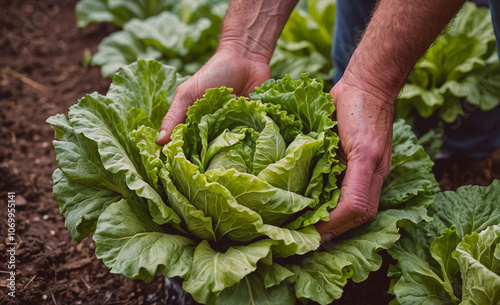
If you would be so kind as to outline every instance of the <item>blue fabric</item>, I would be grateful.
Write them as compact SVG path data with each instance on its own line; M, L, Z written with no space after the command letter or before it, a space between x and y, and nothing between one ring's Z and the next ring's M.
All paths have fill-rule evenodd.
M443 148L453 152L467 155L471 157L484 157L500 146L500 105L486 113L468 104L464 104L466 114L460 117L453 123L445 125L445 136ZM339 81L360 38L377 0L337 0L336 9L335 29L332 50L332 60L334 64L334 83ZM490 0L490 5L494 28L497 39L497 46L500 54L500 0ZM417 116L416 133L424 133L426 129L433 128L439 119L436 115L428 119L422 119ZM487 0L475 0L476 4L484 6Z
M378 0L337 0L336 6L335 26L332 49L332 59L334 66L334 83L338 82L342 76L353 52L356 47L365 27L365 25L368 21L372 10Z

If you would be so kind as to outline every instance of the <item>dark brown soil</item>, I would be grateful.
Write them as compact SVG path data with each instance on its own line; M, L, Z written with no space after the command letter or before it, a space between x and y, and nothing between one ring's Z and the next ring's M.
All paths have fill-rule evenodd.
M117 28L111 25L92 25L85 29L77 29L74 12L75 1L62 0L54 1L33 0L29 1L5 0L0 3L0 129L0 259L0 304L155 304L153 294L163 291L163 279L158 277L148 284L113 274L95 257L93 240L89 237L79 244L72 243L64 226L64 218L60 215L57 203L52 197L52 184L51 175L56 166L54 151L52 147L53 131L45 121L49 116L59 113L67 113L68 108L85 94L95 91L106 93L110 81L101 77L98 68L84 66L84 54L88 52L94 53L99 42ZM463 184L490 184L493 178L500 178L500 151L495 156L477 161L459 159L450 161L441 167L443 172L441 183L442 189L454 189ZM384 254L384 265L378 272L374 272L367 281L359 284L348 283L343 298L333 304L387 304L392 297L386 293L389 283L386 274L390 259ZM7 192L16 192L16 281L17 293L16 298L7 297L7 248Z

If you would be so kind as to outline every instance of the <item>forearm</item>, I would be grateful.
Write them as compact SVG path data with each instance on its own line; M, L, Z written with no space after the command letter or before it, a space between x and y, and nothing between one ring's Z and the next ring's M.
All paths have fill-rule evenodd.
M226 16L223 23L219 46L219 50L224 49L231 49L238 52L243 56L251 57L251 59L262 62L269 63L276 45L277 40L289 16L293 10L298 0L283 0L279 1L259 0L231 0Z
M418 1L392 0L380 0L368 26L346 69L345 76L348 82L370 92L391 103L395 101L405 79L415 64L463 4L465 0L422 0Z

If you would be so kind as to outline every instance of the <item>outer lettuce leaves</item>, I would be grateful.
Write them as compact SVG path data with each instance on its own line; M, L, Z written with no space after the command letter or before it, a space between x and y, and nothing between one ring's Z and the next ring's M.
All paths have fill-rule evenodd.
M183 286L198 302L211 304L294 304L297 298L304 301L309 299L326 304L339 297L347 280L362 281L382 263L377 251L389 248L399 237L398 227L426 220L426 206L433 201L436 183L430 171L431 163L402 121L395 122L393 167L381 203L381 210L375 219L335 241L320 246L320 236L313 224L328 219L328 212L336 206L340 193L336 185L336 177L345 168L337 159L338 137L332 130L336 123L330 119L334 109L332 97L323 91L322 82L304 75L298 80L287 78L265 82L250 99L235 97L227 87L211 89L188 110L186 123L175 128L170 143L162 148L154 143L161 119L168 107L176 87L183 81L173 69L152 61L141 61L119 70L107 95L89 94L69 110L69 120L60 115L48 119L56 131L57 169L54 174L54 196L58 200L72 238L77 241L95 230L96 254L112 271L133 278L149 280L157 273L167 276L181 276L185 281Z
M498 280L498 258L495 254L499 247L498 228L500 221L500 181L496 180L489 187L465 186L460 188L455 192L449 192L439 193L435 203L429 207L430 216L434 218L433 222L421 224L413 228L407 228L404 237L388 252L399 262L393 272L396 276L392 283L392 292L397 296L397 302L404 304L418 304L422 303L437 304L457 304L461 301L465 304L494 304L493 300L499 301L500 282Z
M137 202L127 200L123 200L109 206L104 213L100 215L94 239L96 243L96 255L110 268L112 273L120 273L130 278L150 281L158 272L168 277L182 276L190 272L193 256L194 240L178 235L165 234L161 227L152 220L147 207Z
M62 214L66 217L66 224L73 240L79 241L95 230L97 219L109 205L123 198L143 203L147 203L149 198L151 211L158 222L179 222L179 218L173 210L163 204L162 193L151 174L155 166L148 163L141 152L145 150L153 154L153 150L141 146L141 137L145 137L150 144L156 135L151 133L138 136L137 143L131 140L129 133L143 124L156 131L160 122L156 107L168 108L175 89L183 80L171 69L154 62L141 61L121 70L116 76L107 97L96 94L88 95L81 100L79 104L72 107L69 112L70 120L62 115L53 116L47 120L56 131L56 139L53 143L57 153L57 162L59 169L54 172L54 197L58 200Z
M382 208L386 208L395 206L420 194L434 193L440 190L434 178L430 174L433 163L424 150L422 146L416 144L418 140L411 130L411 126L403 124L400 121L393 126L395 135L400 135L393 137L393 143L391 167L385 181L380 200L380 204ZM405 192L400 191L405 188Z
M53 173L54 187L54 195L59 204L61 212L66 217L66 225L72 239L77 242L81 241L87 235L95 230L96 220L108 205L123 198L134 198L134 194L129 190L124 181L106 171L98 154L96 154L97 148L94 142L75 132L71 127L66 117L62 114L51 117L48 121L55 130L56 134L54 145L57 155L58 169Z
M402 117L408 117L413 106L422 117L430 117L435 111L439 111L439 117L450 124L460 115L464 113L461 102L464 98L469 103L484 111L490 110L500 103L500 66L496 49L495 38L489 10L485 8L478 8L472 3L467 3L465 7L454 20L447 32L442 35L436 40L420 63L415 67L399 97L397 116Z

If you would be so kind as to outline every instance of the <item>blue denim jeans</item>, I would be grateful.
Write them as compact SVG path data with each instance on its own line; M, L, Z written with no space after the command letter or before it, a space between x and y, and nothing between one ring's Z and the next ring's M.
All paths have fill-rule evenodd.
M472 105L464 104L466 115L460 117L453 123L444 126L446 136L443 145L443 149L473 157L484 157L500 146L500 105L487 112L483 112ZM332 58L334 65L334 83L338 82L342 76L352 54L370 17L377 0L337 0L336 7L335 27L332 50ZM497 44L500 57L500 0L489 0L495 33L497 37ZM437 116L426 119L418 119L415 125L417 134L435 126L438 120ZM487 5L487 0L474 0L479 5Z

